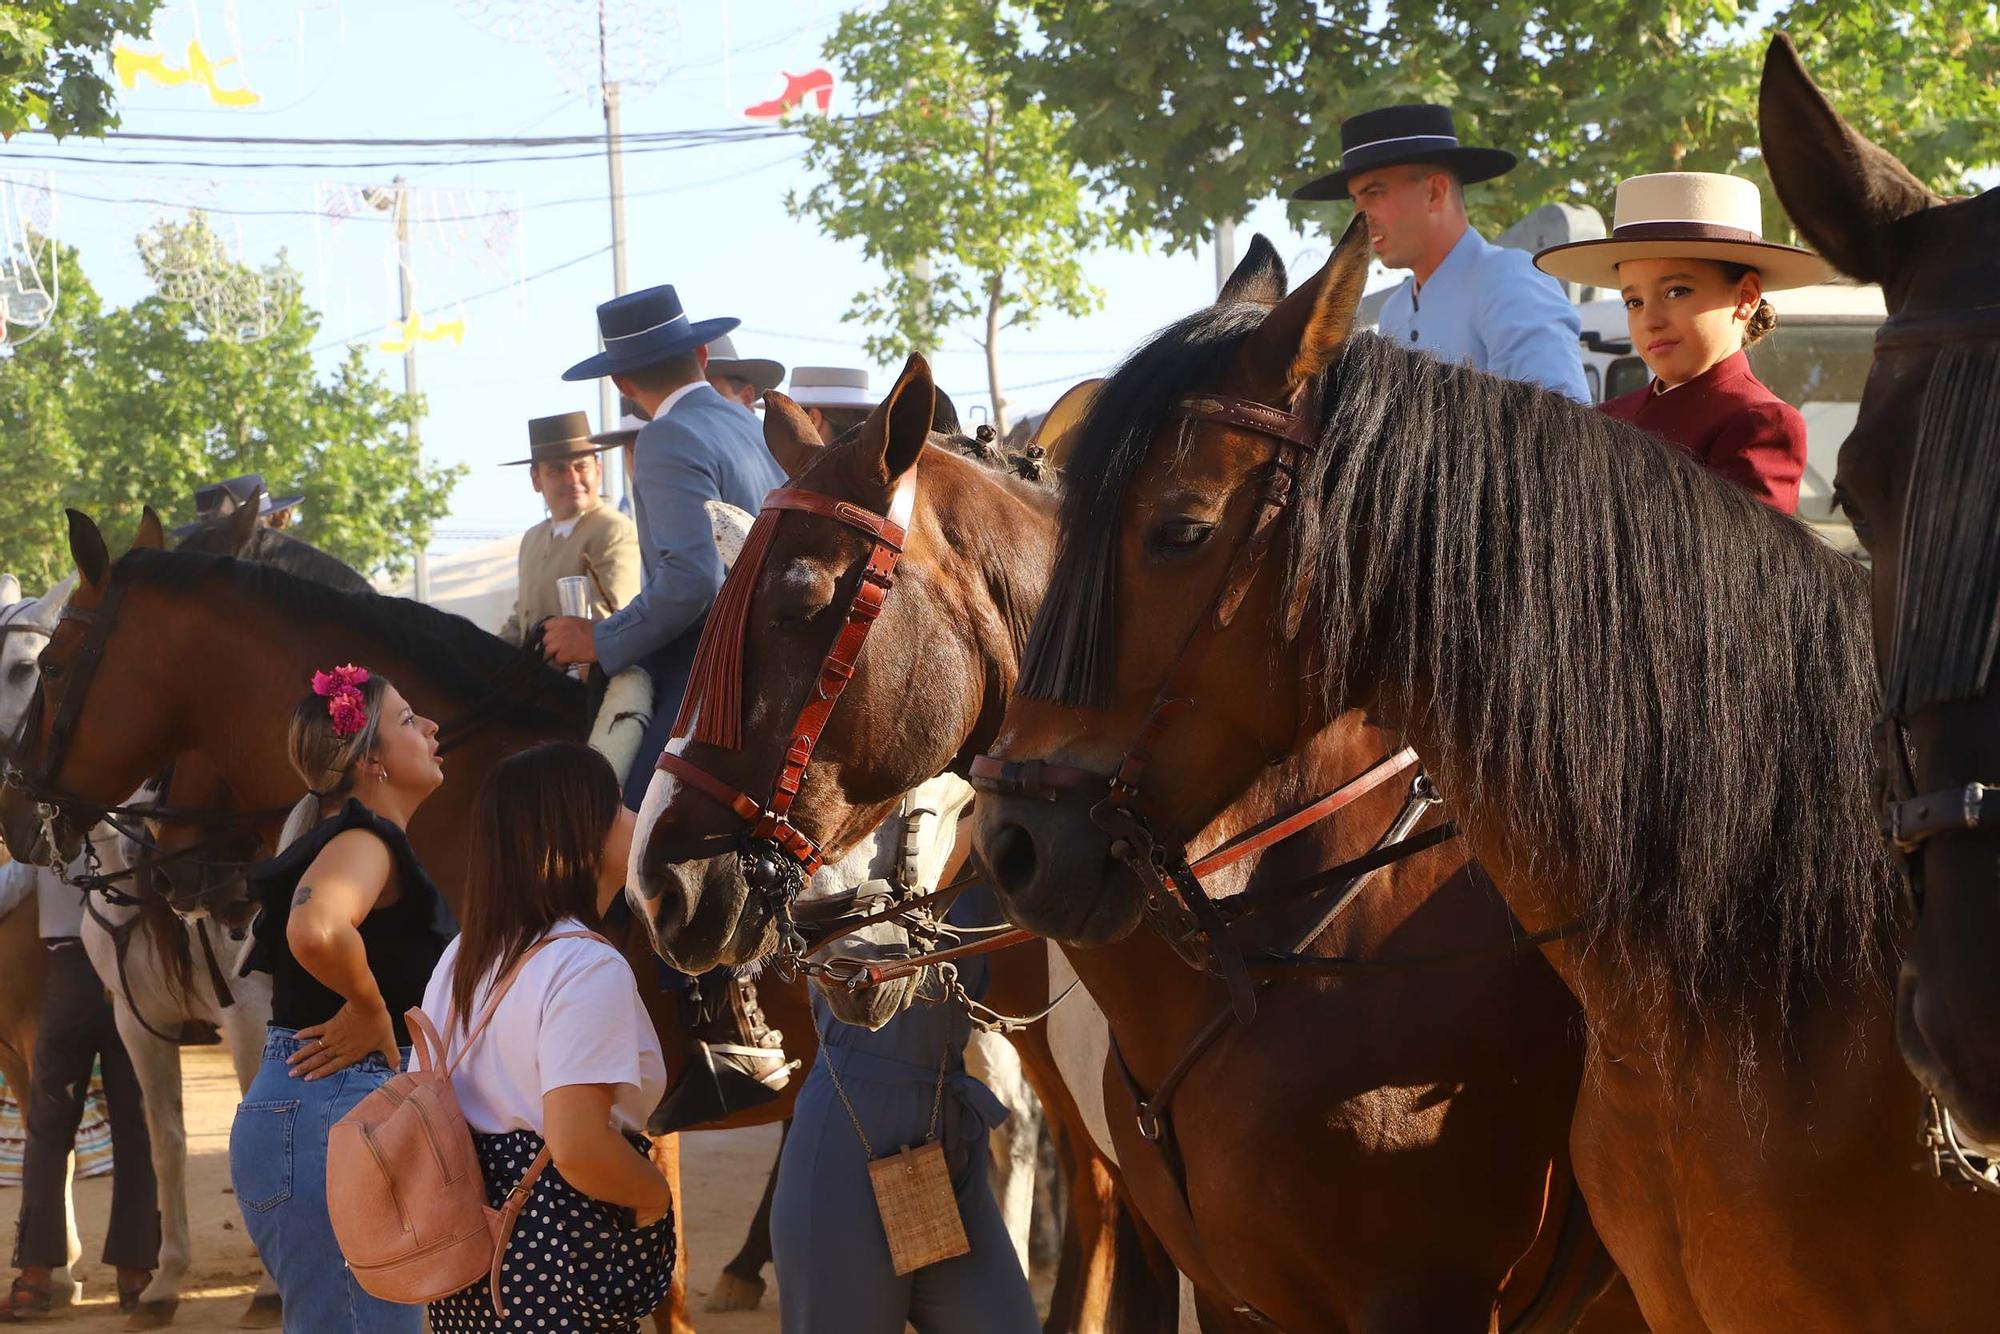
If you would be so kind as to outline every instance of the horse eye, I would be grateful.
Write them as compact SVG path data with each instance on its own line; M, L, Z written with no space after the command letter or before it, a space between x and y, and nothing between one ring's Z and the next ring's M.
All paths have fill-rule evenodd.
M35 666L31 662L22 661L14 663L9 672L9 679L14 682L23 682L32 677L35 671Z
M1213 524L1187 520L1171 520L1154 529L1152 544L1157 551L1175 552L1192 550L1205 542L1215 529Z

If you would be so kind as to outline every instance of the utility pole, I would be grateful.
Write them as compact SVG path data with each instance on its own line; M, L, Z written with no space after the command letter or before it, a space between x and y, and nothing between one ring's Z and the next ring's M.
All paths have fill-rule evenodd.
M412 401L407 424L408 437L413 453L420 448L420 431L414 402L417 392L416 331L413 324L415 305L410 247L408 192L406 178L399 174L392 182L393 193L389 202L392 208L397 240L400 302L400 316L405 347L403 356L406 394ZM426 546L420 545L415 554L414 593L416 601L428 603L429 599L429 575Z
M605 0L598 0L598 18L600 61L600 83L605 117L614 296L624 294L628 291L620 114L620 90L617 82L609 79ZM600 378L600 430L615 430L619 423L619 397L609 376ZM601 485L606 496L613 496L624 488L622 469L612 467L603 470Z

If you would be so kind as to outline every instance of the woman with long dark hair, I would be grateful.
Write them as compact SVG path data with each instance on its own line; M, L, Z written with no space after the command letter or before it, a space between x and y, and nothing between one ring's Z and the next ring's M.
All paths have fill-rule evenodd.
M351 664L318 674L292 713L288 737L290 758L309 789L285 827L280 853L247 876L261 907L246 968L273 974L272 1017L262 1064L237 1112L230 1138L231 1179L247 1228L283 1298L286 1330L306 1334L420 1334L423 1312L368 1296L347 1271L329 1222L325 1185L328 1128L400 1068L410 1043L401 1017L418 999L449 934L441 901L404 834L410 817L442 781L434 723L418 715L388 680Z
M548 1164L531 1183L501 1269L501 1317L483 1280L429 1307L436 1334L507 1330L629 1331L665 1297L675 1259L670 1194L639 1132L664 1091L666 1066L627 960L595 931L623 885L635 817L624 805L611 764L586 745L552 741L513 755L495 768L477 801L460 935L438 961L422 1006L453 1055L497 981L519 966L488 1024L453 1070L453 1085L482 1164L489 1203L498 1209L547 1149Z

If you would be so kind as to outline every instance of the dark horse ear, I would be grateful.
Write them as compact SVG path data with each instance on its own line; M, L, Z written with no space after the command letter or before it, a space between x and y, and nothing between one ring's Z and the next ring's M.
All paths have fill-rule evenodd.
M1880 283L1893 276L1887 227L1905 217L1943 202L1890 154L1849 127L1810 78L1787 34L1779 33L1767 51L1760 92L1760 137L1767 168L1782 206L1806 241L1839 270L1857 280Z
M158 515L150 505L143 506L142 517L132 541L132 549L165 549L165 535L162 523Z
M930 366L920 354L912 353L887 397L867 417L854 444L857 458L874 466L871 479L885 486L893 485L918 459L928 439L934 411L934 387Z
M766 392L763 434L767 449L789 477L797 477L825 446L806 411L785 395L774 390Z
M227 537L227 551L232 555L239 555L251 546L254 539L265 491L259 486L233 511L223 520L222 525Z
M1275 248L1261 232L1253 236L1245 254L1217 295L1216 304L1250 304L1274 307L1288 292L1288 275L1283 262Z
M1276 305L1238 353L1237 366L1265 401L1287 406L1299 391L1331 364L1350 335L1371 262L1364 219L1358 212L1321 270Z
M74 509L66 509L70 551L77 570L83 581L94 591L101 591L108 577L110 565L108 550L101 533L92 518Z

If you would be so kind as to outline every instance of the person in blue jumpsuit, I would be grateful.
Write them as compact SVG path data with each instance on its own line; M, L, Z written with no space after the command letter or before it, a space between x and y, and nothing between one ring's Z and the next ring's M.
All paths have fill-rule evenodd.
M836 1020L815 987L812 1004L822 1037L818 1058L800 1090L778 1170L771 1229L780 1293L780 1325L786 1334L899 1334L909 1325L922 1334L1030 1334L1040 1328L1029 1286L989 1185L987 1136L1009 1114L995 1095L964 1069L963 1050L972 1028L969 1016L956 1004L914 1004L875 1032ZM942 1106L937 1125L970 1249L967 1254L897 1277L866 1168L869 1157L828 1073L831 1064L877 1154L889 1154L928 1137L941 1060L945 1066ZM1003 920L989 890L976 886L955 903L948 920L964 925L991 925ZM988 980L986 960L979 956L958 962L960 979L974 999L984 995Z

